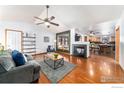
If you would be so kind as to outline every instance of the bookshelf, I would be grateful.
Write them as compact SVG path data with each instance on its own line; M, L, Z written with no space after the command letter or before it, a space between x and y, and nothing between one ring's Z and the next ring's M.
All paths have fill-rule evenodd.
M23 50L23 53L32 55L36 55L36 34L27 33L23 33L22 44L23 49L22 47Z

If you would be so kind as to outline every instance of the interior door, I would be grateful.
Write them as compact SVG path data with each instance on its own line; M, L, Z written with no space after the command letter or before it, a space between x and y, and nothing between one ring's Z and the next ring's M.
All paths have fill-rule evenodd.
M22 31L14 30L6 29L5 34L5 39L6 37L5 41L5 45L6 49L8 49L17 50L21 52L22 50Z
M120 27L117 27L116 32L116 38L115 36L116 40L115 38L116 46L116 53L115 51L116 57L115 56L116 59L116 63L119 64L119 58L120 54L119 56L120 48Z

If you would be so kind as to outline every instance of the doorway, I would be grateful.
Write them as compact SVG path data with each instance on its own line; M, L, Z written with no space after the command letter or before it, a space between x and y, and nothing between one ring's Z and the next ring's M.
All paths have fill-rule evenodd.
M21 52L22 52L22 31L10 29L6 29L5 32L5 49L17 50Z

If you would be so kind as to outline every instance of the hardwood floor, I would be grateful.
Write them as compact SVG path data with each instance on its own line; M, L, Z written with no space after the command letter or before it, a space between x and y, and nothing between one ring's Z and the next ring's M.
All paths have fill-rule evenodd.
M85 58L73 56L67 55L69 54L60 53L64 58L65 60L69 62L77 65L77 66L74 70L64 77L59 83L101 83L99 84L104 83L124 83L124 72L121 67L117 64L115 64L114 59L110 57L97 55L92 55L88 58ZM50 82L44 74L42 72L40 79L39 78L39 83L50 83ZM36 56L36 60L43 60L43 56L44 54L40 55L38 55Z

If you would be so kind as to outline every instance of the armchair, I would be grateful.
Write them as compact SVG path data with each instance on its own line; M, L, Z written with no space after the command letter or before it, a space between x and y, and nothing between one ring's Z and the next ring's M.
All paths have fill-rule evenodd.
M56 50L51 46L49 45L47 49L47 52L54 52Z

